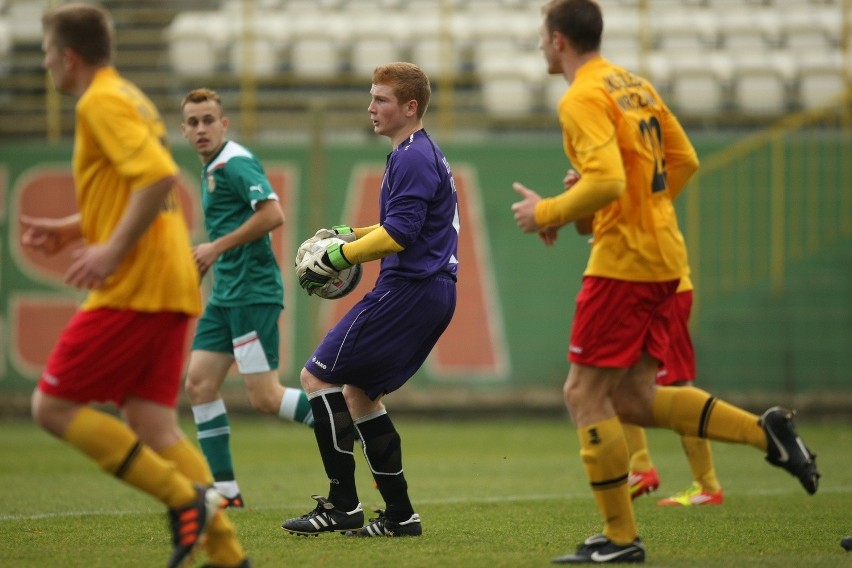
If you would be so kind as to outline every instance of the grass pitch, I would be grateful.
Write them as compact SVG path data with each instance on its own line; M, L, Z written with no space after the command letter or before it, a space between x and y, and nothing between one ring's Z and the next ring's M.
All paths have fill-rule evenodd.
M551 558L572 551L586 536L600 531L602 525L579 460L576 433L567 418L435 421L398 416L395 422L403 437L403 457L412 500L423 520L424 536L406 539L349 539L332 533L309 538L292 536L279 528L283 519L303 514L315 506L310 494L327 494L327 483L311 430L269 418L235 416L232 420L235 465L247 509L229 512L255 567L305 566L322 567L527 567L548 565ZM749 447L715 443L713 447L717 471L725 493L725 503L717 507L665 508L656 506L656 499L686 488L692 480L677 436L667 431L648 430L650 451L662 478L659 494L637 499L635 510L650 566L803 566L852 566L852 555L839 546L840 539L852 531L852 428L849 423L813 424L799 422L800 433L816 453L823 477L819 493L809 497L791 475L764 462L762 454ZM0 509L0 564L7 567L138 567L163 566L171 548L163 507L151 498L101 473L88 459L24 421L0 424L0 484L4 496ZM359 492L366 511L382 504L357 447ZM184 427L191 437L195 429L187 422Z

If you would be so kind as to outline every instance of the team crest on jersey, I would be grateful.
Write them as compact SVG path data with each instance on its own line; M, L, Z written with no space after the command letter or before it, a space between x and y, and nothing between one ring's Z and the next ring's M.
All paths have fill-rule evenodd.
M214 192L216 184L215 183L215 177L211 174L210 173L207 177L207 191L210 193Z

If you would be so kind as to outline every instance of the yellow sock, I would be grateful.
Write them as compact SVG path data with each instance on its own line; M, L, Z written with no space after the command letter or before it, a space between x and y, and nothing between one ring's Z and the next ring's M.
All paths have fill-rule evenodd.
M241 563L246 555L236 537L236 530L224 511L220 511L214 518L206 532L207 537L204 541L204 545L210 564L220 566L235 566ZM165 459L175 463L178 470L192 480L205 486L213 485L213 477L208 465L200 451L185 438L179 442L159 453Z
M178 508L186 505L195 499L196 491L191 481L176 471L174 464L161 458L158 454L140 442L133 431L121 421L111 415L84 406L71 422L64 436L66 441L94 460L100 468L133 486L153 496L171 508Z
M709 441L705 439L689 436L682 436L681 441L690 467L695 481L700 484L705 491L712 492L718 492L721 488L714 468L712 454Z
M767 449L765 434L759 424L757 416L716 398L701 390L694 387L657 387L653 403L653 416L656 426L672 429L682 435L693 436L726 442L745 443L763 451Z
M634 513L627 482L629 461L627 447L622 426L617 417L577 429L581 448L580 455L594 494L597 505L605 521L603 534L616 544L623 545L630 543L638 536Z
M209 486L213 484L213 476L206 461L202 455L186 438L182 438L179 442L159 452L162 457L167 460L175 463L179 471L192 480L204 486Z
M644 428L633 424L622 423L622 426L628 449L628 453L630 457L629 467L631 471L645 472L654 469L654 465L651 459L648 449L646 436Z

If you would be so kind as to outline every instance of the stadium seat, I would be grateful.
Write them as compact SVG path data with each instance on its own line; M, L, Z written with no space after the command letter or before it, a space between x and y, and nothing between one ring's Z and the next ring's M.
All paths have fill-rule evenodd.
M736 63L732 83L733 101L737 110L752 116L777 116L788 110L790 83L769 61L747 60Z
M457 74L461 69L462 63L458 50L451 37L447 36L446 38L440 37L423 38L413 42L411 50L411 59L430 76L436 76L441 73Z
M495 75L482 80L482 96L484 109L493 117L502 118L521 118L529 114L533 107L534 99L534 92L529 82L521 75Z
M225 51L233 39L235 31L225 12L219 11L188 11L177 15L165 32L167 40L170 65L180 76L192 78L209 75L217 71L220 63L225 60Z
M13 44L11 25L6 17L0 16L0 76L4 76L9 74L12 66L11 61L11 55Z
M359 76L370 77L377 66L389 62L409 58L406 49L408 44L405 17L401 12L383 7L382 0L371 0L372 4L365 6L360 4L348 6L344 13L344 17L352 29L349 51L349 61L352 71ZM376 17L377 13L381 13L381 17Z
M298 76L314 79L335 79L344 68L345 59L343 51L350 39L351 28L345 18L345 13L332 11L325 13L317 9L313 10L295 11L288 8L284 16L291 18L292 40L289 52L289 63L291 71Z
M709 116L717 113L723 108L724 98L724 88L715 73L695 69L687 72L679 72L673 79L671 95L669 99L671 106L678 112L692 116L698 115Z
M564 95L568 87L568 86L563 76L549 76L544 79L543 87L544 93L544 103L546 108L553 111L555 117L559 102Z
M814 109L832 103L843 94L847 86L843 73L843 59L837 51L834 56L826 57L802 54L798 64L798 97L803 109Z
M365 36L364 38L353 39L350 50L350 62L353 73L360 76L371 77L375 68L382 64L403 59L400 43L393 38L381 37L370 38Z
M507 68L513 67L514 60L518 55L519 51L517 43L512 39L498 36L486 39L480 39L476 41L473 47L473 61L476 71L486 75L489 71L501 71Z
M843 14L840 5L807 5L794 3L781 8L781 30L784 42L788 48L797 50L812 49L826 51L835 49L840 45L843 25Z
M639 13L635 5L631 7L620 7L607 12L605 16L605 20L603 34L604 38L611 37L630 37L635 38L637 44L639 39L640 24Z
M608 60L615 64L619 65L632 72L641 74L641 52L637 49L616 49L604 47L601 54Z
M719 15L719 39L720 47L728 51L730 57L735 58L743 54L770 50L778 41L778 26L777 17L769 16L772 12L761 10L754 7L723 11Z
M48 7L48 0L7 0L6 15L11 26L12 36L14 43L25 44L40 44L42 37L41 17Z
M547 77L543 61L539 53L516 54L513 58L497 58L498 50L489 51L492 58L481 59L477 69L481 81L483 105L486 111L492 116L500 118L521 118L527 115L535 108L542 81Z
M637 70L639 74L650 80L660 94L667 100L671 90L674 59L658 51L652 51L646 54L644 61L640 59L640 65Z
M234 41L230 50L230 63L233 70L238 73L249 71L260 78L273 76L279 72L280 54L287 44L289 40L288 20L281 14L265 13L255 17L247 28L242 27L242 17L237 20L238 28L235 32Z
M712 116L725 109L727 102L727 94L732 72L729 59L718 52L704 54L700 57L688 56L672 62L670 79L671 87L668 100L675 111L694 116Z
M699 51L716 48L718 41L719 27L717 15L712 11L697 7L686 9L682 8L669 10L653 15L650 19L650 30L653 46L666 52Z

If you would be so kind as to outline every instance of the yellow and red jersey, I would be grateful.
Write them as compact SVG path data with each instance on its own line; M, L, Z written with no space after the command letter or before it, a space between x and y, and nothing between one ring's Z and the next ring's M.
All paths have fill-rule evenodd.
M89 245L107 241L127 208L132 193L179 172L166 144L166 129L155 106L136 86L121 77L113 66L98 71L93 81L77 103L73 170L83 236ZM91 290L82 307L86 310L104 307L149 312L173 311L196 315L201 309L198 272L192 257L190 237L176 195L172 193L161 211L101 290Z

